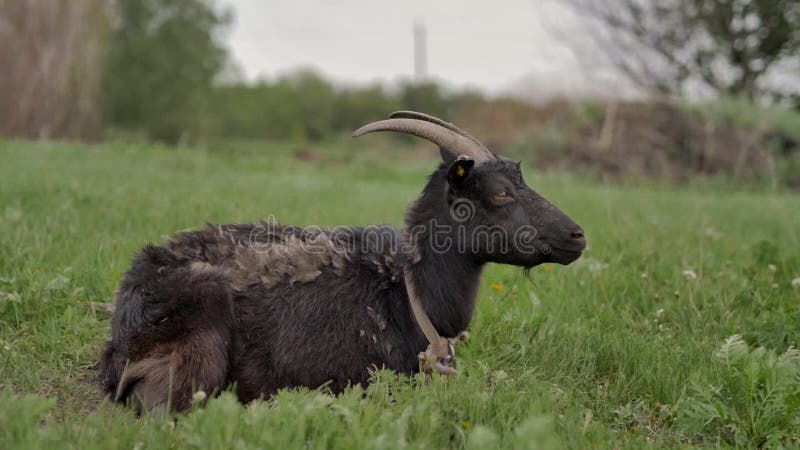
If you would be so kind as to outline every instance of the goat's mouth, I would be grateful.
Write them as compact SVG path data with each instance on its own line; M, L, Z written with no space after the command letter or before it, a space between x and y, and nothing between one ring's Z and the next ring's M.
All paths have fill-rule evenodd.
M549 258L552 262L564 265L568 265L578 259L582 254L584 246L568 248L567 246L561 247L550 244L550 249Z

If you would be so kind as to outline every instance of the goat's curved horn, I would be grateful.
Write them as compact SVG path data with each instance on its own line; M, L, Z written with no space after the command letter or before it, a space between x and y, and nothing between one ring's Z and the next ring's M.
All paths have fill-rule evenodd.
M368 124L360 128L353 133L353 137L359 137L365 134L380 131L393 131L410 134L431 141L449 153L455 158L461 155L465 155L472 158L477 162L494 159L494 155L476 140L464 132L457 132L458 128L434 117L412 112L397 112L404 117L392 118ZM411 118L412 114L416 117Z
M459 134L473 141L478 146L486 151L486 152L491 153L484 145L470 134L451 123L430 115L418 112L402 110L391 113L389 117L392 118L406 118L427 121L442 126Z

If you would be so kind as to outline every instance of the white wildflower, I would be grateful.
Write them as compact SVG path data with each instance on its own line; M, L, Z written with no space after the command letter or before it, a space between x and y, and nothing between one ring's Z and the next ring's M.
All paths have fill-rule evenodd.
M498 370L493 372L492 376L493 376L495 382L503 381L507 379L508 377L507 373L503 370Z
M665 312L664 308L659 308L656 313L657 319L662 319L665 313Z
M589 272L595 275L601 272L607 268L608 264L603 262L598 259L590 257L583 257L579 259L577 264L581 267L585 267Z
M769 264L768 266L768 270L773 273L777 271L777 267L773 264Z
M200 402L204 401L207 397L207 394L202 390L198 390L200 391L195 392L192 397L195 402Z
M684 277L688 280L692 281L697 279L698 277L696 273L691 269L684 269L682 273Z
M589 271L593 274L597 274L602 271L606 269L608 266L608 264L597 260L593 260L589 266Z
M798 278L794 278L791 282L791 285L794 287L800 287L800 277L796 277Z
M10 222L14 222L22 218L24 214L22 210L11 207L6 207L4 214L5 218Z
M649 277L648 276L647 272L642 272L641 274L641 278L645 279Z

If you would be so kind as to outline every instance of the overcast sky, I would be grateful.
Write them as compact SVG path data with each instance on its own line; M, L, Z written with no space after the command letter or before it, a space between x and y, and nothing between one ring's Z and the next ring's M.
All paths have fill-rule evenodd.
M268 1L258 0L228 0L235 10L235 24L228 37L228 44L248 79L263 77L271 78L298 67L312 67L339 82L396 81L413 76L413 26L416 21L423 21L428 31L428 75L459 87L470 86L492 93L525 91L525 95L535 98L568 93L595 92L598 88L597 71L588 76L572 53L552 31L576 29L576 21L570 12L551 0L505 0L501 1L455 0L315 0Z

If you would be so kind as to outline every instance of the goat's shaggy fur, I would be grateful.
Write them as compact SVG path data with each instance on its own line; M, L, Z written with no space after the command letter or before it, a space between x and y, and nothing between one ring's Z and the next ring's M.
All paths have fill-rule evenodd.
M203 230L178 234L163 246L147 246L137 254L117 293L117 304L111 325L112 335L101 359L101 374L105 389L115 401L131 401L141 410L157 407L181 410L190 406L193 393L201 389L209 393L233 386L243 402L273 394L280 388L299 386L317 387L327 384L334 393L349 385L367 383L371 368L386 368L408 375L418 370L417 354L428 345L412 314L404 281L404 270L410 273L427 314L442 337L454 337L467 328L473 314L482 266L489 260L529 267L549 260L567 264L578 257L585 244L579 226L524 184L517 164L500 159L474 166L448 160L433 173L420 198L409 207L403 231L387 226L364 229L348 228L304 230L268 222L243 225L208 226ZM538 227L537 245L552 245L552 249L525 255L513 249L503 255L480 245L442 249L432 247L432 222L474 230L481 226L494 226L511 233L522 225ZM470 200L476 207L468 222L455 221L449 208L457 198ZM493 204L498 188L515 197L515 203Z

